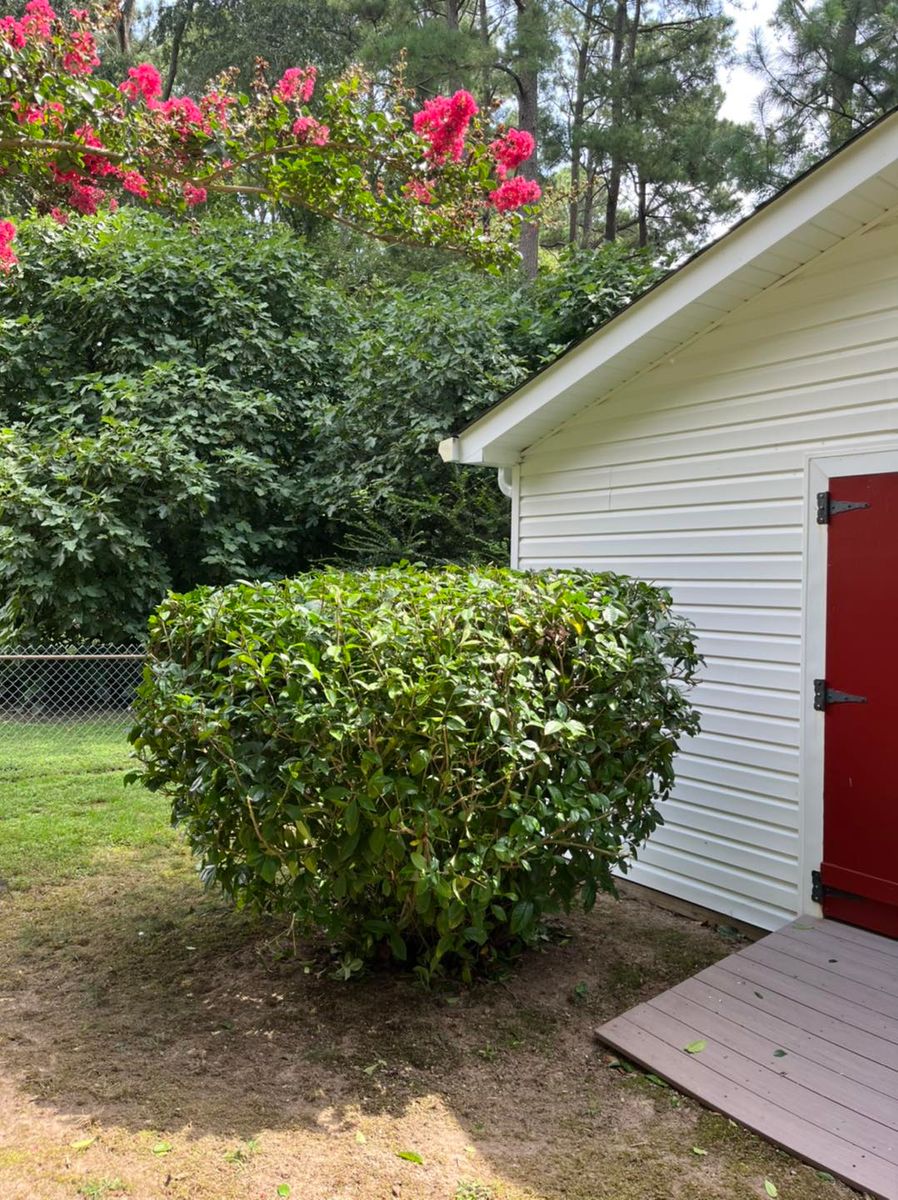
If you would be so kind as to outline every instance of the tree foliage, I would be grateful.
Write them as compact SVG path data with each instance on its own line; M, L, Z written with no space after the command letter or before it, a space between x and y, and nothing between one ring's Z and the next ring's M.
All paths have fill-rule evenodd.
M305 928L323 927L352 959L386 957L414 964L426 979L441 969L469 978L475 966L536 938L545 914L594 902L599 891L614 891L613 868L625 866L660 819L655 803L671 790L676 742L698 728L682 687L693 681L698 659L686 624L671 615L668 596L643 583L583 572L533 573L395 570L312 575L279 584L169 597L151 622L150 666L139 699L134 744L144 765L143 783L171 794L175 813L203 867L203 875L244 905L294 915Z
M758 34L751 59L765 81L763 115L767 125L786 150L786 160L792 167L805 165L823 152L835 150L844 140L898 104L898 5L892 0L817 0L809 4L794 0L780 0L770 25L770 38Z
M508 508L492 472L470 472L440 463L435 442L477 414L568 342L627 301L652 275L649 261L618 249L579 258L531 284L436 263L428 274L388 284L390 254L357 247L341 274L345 245L329 256L280 227L255 225L240 218L208 219L195 228L146 213L124 212L59 226L47 219L22 227L23 258L16 279L0 290L0 423L7 428L0 467L0 630L21 638L126 638L140 636L148 614L167 589L289 574L325 559L387 564L404 558L433 563L503 559L507 551Z
M0 291L0 411L7 430L0 462L0 562L5 624L26 638L73 635L111 640L141 635L150 608L166 590L241 577L272 577L309 560L325 546L322 513L305 472L314 441L310 426L342 374L332 331L347 321L339 293L317 283L310 255L283 234L213 221L197 231L153 219L120 214L60 229L42 221L26 230L28 251L16 287Z

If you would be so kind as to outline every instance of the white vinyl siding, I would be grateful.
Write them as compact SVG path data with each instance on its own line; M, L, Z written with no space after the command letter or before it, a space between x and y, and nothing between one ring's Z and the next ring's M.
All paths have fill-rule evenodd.
M706 664L694 698L702 715L702 733L681 748L676 794L664 809L665 822L640 854L631 879L769 929L799 913L799 763L802 563L805 463L811 451L872 448L898 440L898 214L892 213L864 232L852 236L737 310L701 337L590 407L525 452L518 471L514 549L520 567L576 566L625 572L669 587L679 610L695 623Z

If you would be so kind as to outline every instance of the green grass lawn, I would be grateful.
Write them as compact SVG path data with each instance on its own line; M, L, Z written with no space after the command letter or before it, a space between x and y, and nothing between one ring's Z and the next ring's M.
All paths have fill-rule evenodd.
M0 878L11 890L55 882L96 871L108 863L110 855L145 854L148 850L171 846L174 836L169 826L167 802L137 786L125 786L123 779L130 765L130 750L123 724L119 721L65 726L47 723L0 727Z

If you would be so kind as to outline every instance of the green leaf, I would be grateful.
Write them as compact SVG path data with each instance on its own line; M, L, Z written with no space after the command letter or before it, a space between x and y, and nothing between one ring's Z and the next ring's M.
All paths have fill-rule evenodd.
M430 755L429 751L423 748L418 748L412 754L409 760L409 770L412 775L420 775L425 771L430 761Z
M172 1144L166 1141L162 1140L154 1144L152 1148L152 1152L154 1155L161 1156L172 1152L173 1148Z
M534 915L534 904L530 901L519 901L513 906L509 926L511 934L514 935L526 930L532 923Z
M424 1159L416 1152L408 1150L396 1152L396 1157L416 1164L423 1165Z
M83 1138L70 1143L70 1148L76 1151L81 1152L90 1147L97 1140L95 1136L91 1136L89 1137Z
M836 1182L835 1177L827 1171L823 1170L817 1170L815 1173L822 1181L834 1183Z
M700 1156L708 1156L708 1150L693 1145L692 1150L693 1155Z
M424 857L420 852L415 851L410 854L410 860L412 864L419 872L424 873L427 871L428 867L427 862Z
M775 1049L773 1052L773 1056L778 1058L785 1057L788 1053L783 1049Z
M764 1181L764 1188L767 1196L774 1200L779 1194L777 1186L769 1179L765 1178Z
M683 1047L686 1052L692 1055L698 1054L704 1051L707 1047L707 1042L703 1038L690 1043Z
M292 1189L290 1185L286 1183L282 1183L277 1186L276 1193L278 1197L288 1197L291 1195Z

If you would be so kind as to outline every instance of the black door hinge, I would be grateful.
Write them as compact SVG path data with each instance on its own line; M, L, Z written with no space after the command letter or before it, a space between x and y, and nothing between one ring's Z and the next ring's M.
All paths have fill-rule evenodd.
M813 683L814 695L813 706L816 711L825 711L829 705L846 703L855 704L867 703L867 697L851 694L828 687L825 679L815 679Z
M850 511L871 508L871 504L867 502L837 501L832 500L830 492L825 491L817 494L817 513L816 520L818 524L828 524L833 516Z
M814 903L822 904L827 897L838 898L844 900L860 900L864 899L857 894L826 884L822 880L821 870L811 870L812 887L811 898Z

